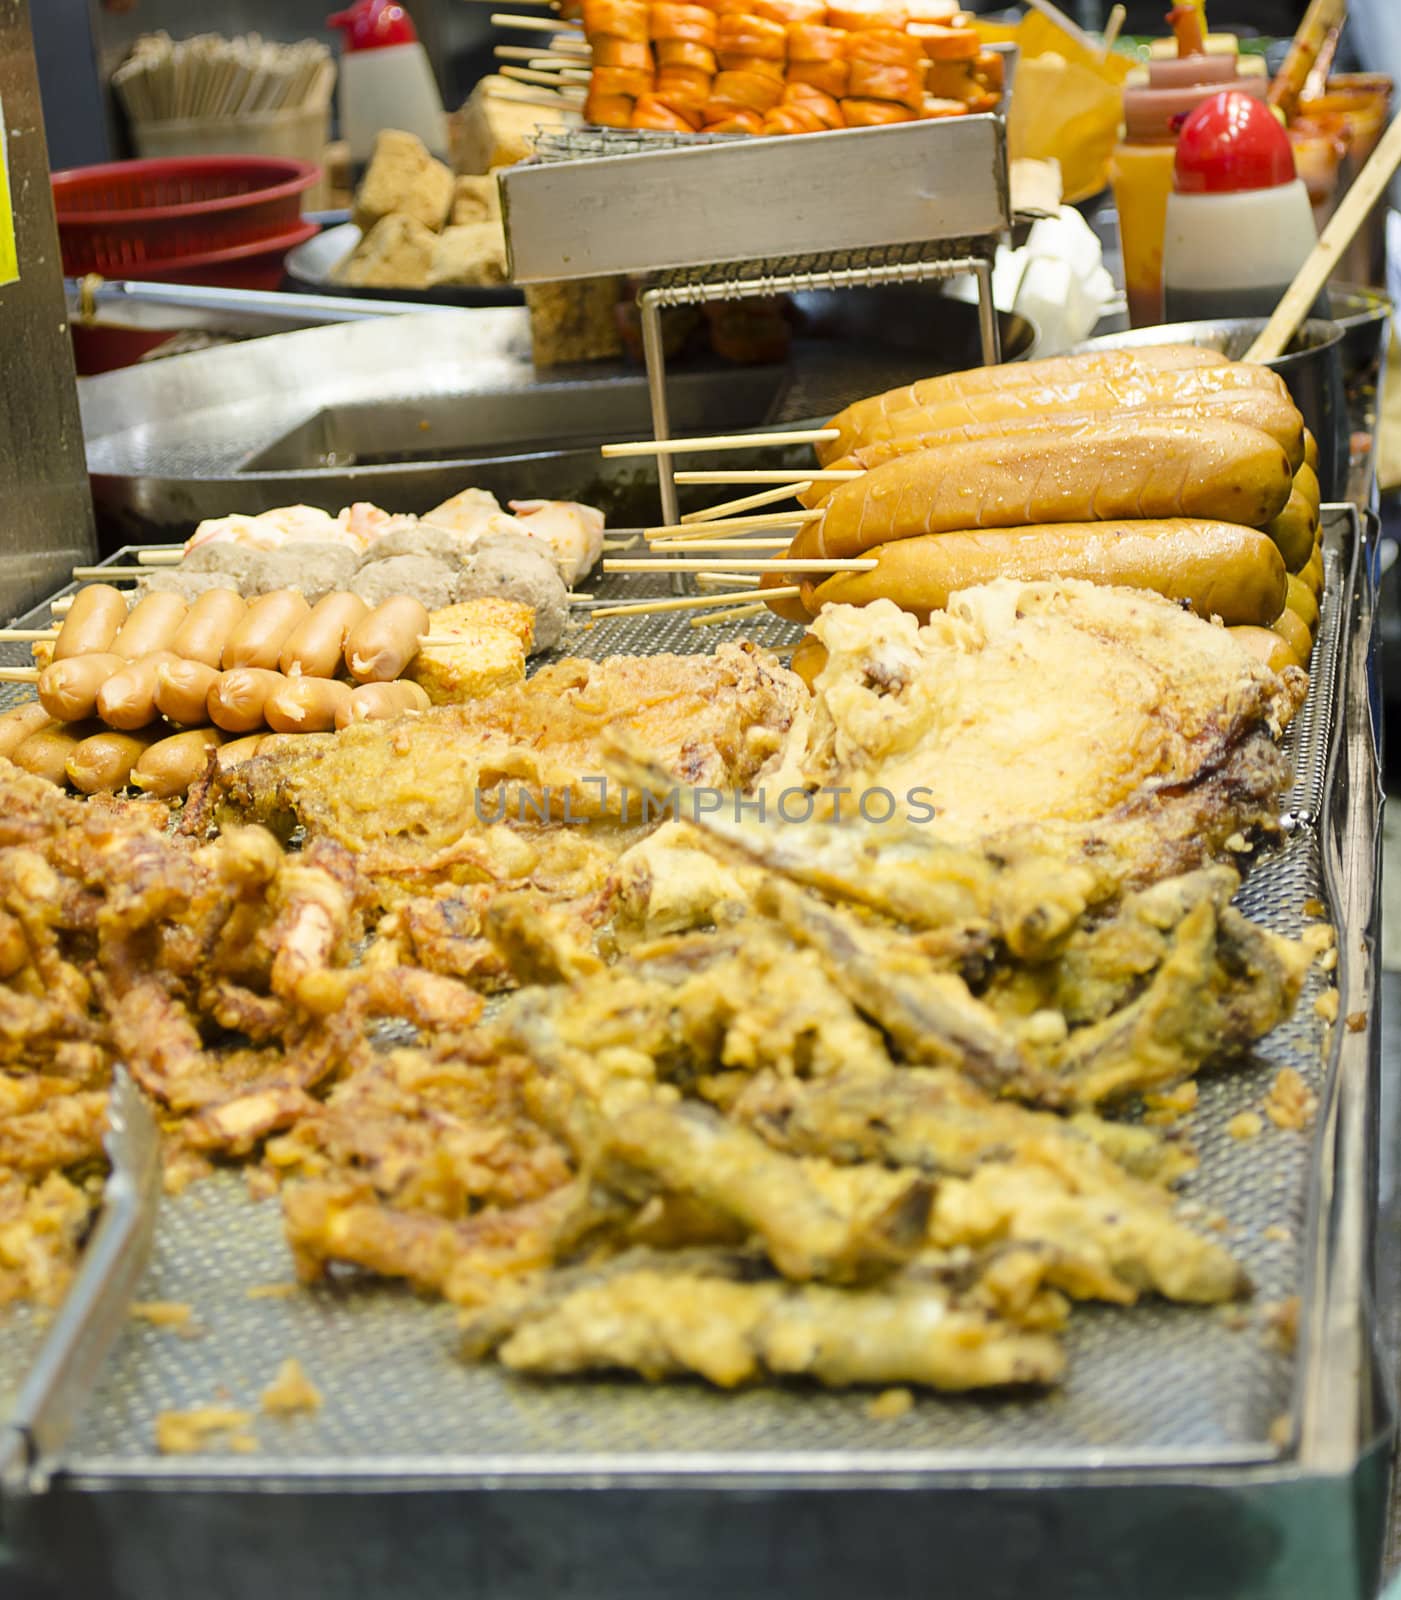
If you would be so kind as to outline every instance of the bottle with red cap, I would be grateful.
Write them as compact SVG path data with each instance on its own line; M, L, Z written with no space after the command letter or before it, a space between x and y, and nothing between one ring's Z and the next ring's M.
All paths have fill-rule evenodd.
M1264 103L1233 90L1212 95L1187 117L1180 131L1175 159L1173 191L1168 200L1164 245L1164 296L1167 321L1269 316L1317 240L1316 229L1306 187L1297 176L1289 137L1273 112Z
M344 42L339 79L338 99L342 137L348 142L352 165L368 162L378 132L391 128L416 134L434 155L445 159L450 151L446 117L432 68L410 17L398 0L358 0L351 7L327 18L328 27L342 29Z

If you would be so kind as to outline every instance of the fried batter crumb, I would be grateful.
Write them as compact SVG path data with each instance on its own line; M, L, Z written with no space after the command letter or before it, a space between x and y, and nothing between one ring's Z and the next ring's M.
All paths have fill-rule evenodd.
M865 1407L867 1416L873 1421L884 1421L895 1420L905 1415L913 1408L914 1402L913 1393L907 1388L898 1387L885 1390L871 1399Z
M1336 969L1338 962L1338 951L1335 945L1322 952L1324 953L1319 957L1317 964L1320 970L1326 973L1330 973Z
M1332 924L1324 922L1308 925L1301 934L1301 942L1307 950L1317 956L1333 948L1336 943L1336 934Z
M1219 1308L1218 1313L1220 1320L1228 1330L1235 1332L1241 1331L1249 1325L1250 1317L1249 1311L1238 1305L1229 1305Z
M1243 1111L1232 1117L1226 1124L1226 1131L1233 1139L1240 1140L1252 1139L1262 1131L1264 1124L1260 1115L1252 1111Z
M1267 1334L1278 1347L1286 1352L1292 1352L1296 1344L1300 1311L1300 1297L1296 1295L1279 1302L1267 1302L1261 1306L1262 1318Z
M1265 1240L1272 1242L1290 1242L1293 1237L1292 1231L1283 1225L1272 1224L1263 1229L1262 1235Z
M189 1332L193 1325L193 1309L188 1303L169 1301L133 1302L129 1308L130 1316L160 1329L170 1329L181 1333Z
M253 1420L251 1412L228 1406L210 1405L183 1411L166 1411L159 1413L156 1419L155 1434L157 1449L164 1454L185 1454L198 1453L222 1434L228 1436L225 1441L229 1448L242 1453L257 1445L245 1431Z
M1294 1068L1284 1067L1277 1074L1262 1107L1265 1114L1276 1127L1300 1132L1311 1126L1318 1107L1317 1095L1310 1089L1300 1074Z
M1367 1012L1363 1010L1347 1013L1345 1025L1348 1031L1355 1033L1364 1031L1367 1023Z
M1189 1080L1165 1092L1158 1094L1145 1094L1144 1101L1147 1108L1143 1121L1147 1124L1157 1126L1168 1125L1191 1113L1198 1104L1198 1086L1194 1080Z
M1303 909L1305 916L1312 918L1324 918L1327 914L1327 907L1322 901L1316 898L1312 898L1305 901Z
M246 1291L246 1298L253 1300L276 1299L289 1298L298 1292L300 1285L294 1282L275 1282L248 1287Z
M1339 998L1337 988L1329 988L1319 995L1314 1002L1315 1013L1330 1024L1336 1022L1339 1011Z
M1293 1435L1293 1427L1291 1418L1288 1413L1281 1413L1272 1422L1269 1431L1269 1439L1271 1444L1281 1451L1287 1449L1292 1441Z
M307 1377L300 1364L294 1357L282 1361L274 1381L262 1392L261 1409L270 1415L289 1416L302 1412L315 1412L323 1403L321 1393Z

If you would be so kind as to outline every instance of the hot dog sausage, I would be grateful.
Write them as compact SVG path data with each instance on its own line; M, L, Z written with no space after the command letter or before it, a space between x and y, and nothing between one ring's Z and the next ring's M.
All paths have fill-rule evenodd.
M15 765L60 787L66 783L66 763L80 741L101 730L99 725L89 722L74 724L51 723L35 732L18 746L11 758Z
M1308 585L1298 576L1290 574L1287 579L1287 608L1299 616L1309 629L1311 636L1316 636L1320 615L1318 605Z
M66 762L66 774L70 783L83 794L112 793L127 786L132 769L153 741L143 735L108 730L94 735L77 744Z
M200 660L184 659L173 656L160 664L157 670L154 689L154 703L160 714L174 723L188 727L203 725L208 720L207 703L210 692L220 675L216 668Z
M924 618L945 606L949 593L1003 576L1031 581L1062 577L1150 590L1189 604L1202 616L1219 615L1226 624L1270 625L1284 607L1288 591L1283 560L1265 534L1230 524L1177 519L1139 522L1055 524L1024 528L926 535L877 546L871 553L879 562L875 570L837 574L802 596L809 608L831 603L864 604L883 596Z
M77 721L96 715L99 690L113 675L131 665L123 657L109 653L76 657L52 663L40 673L37 688L40 701L52 718L59 721Z
M225 670L244 667L268 670L277 668L281 651L292 631L306 619L311 609L304 597L294 590L276 590L261 596L252 602L229 635L224 651L222 664Z
M163 663L177 660L170 651L155 653L129 663L119 672L115 673L102 684L97 693L97 713L109 727L125 731L131 731L148 726L158 715L155 700L156 680L159 669Z
M91 584L77 591L54 646L54 661L85 655L109 652L128 616L127 600L123 593L111 585Z
M1324 584L1324 568L1321 550L1316 546L1310 559L1300 571L1298 575L1308 586L1315 599L1320 601Z
M188 609L184 601L175 593L155 592L146 595L135 605L111 645L111 652L133 662L159 651L169 650Z
M1318 523L1317 511L1309 503L1305 494L1301 492L1295 483L1285 508L1263 528L1279 549L1289 572L1297 572L1305 565L1313 554Z
M1284 450L1295 473L1303 463L1303 419L1292 401L1264 389L1248 389L1206 396L1181 404L1152 405L1123 413L1123 418L1191 422L1235 421L1269 434ZM1044 437L1065 431L1087 438L1103 426L1104 416L1083 412L1042 417L1022 416L960 426L933 433L915 433L866 445L829 463L831 468L852 470L877 466L897 455L948 446L965 440L1033 435ZM834 484L821 481L797 497L806 506L821 504L834 490Z
M1255 626L1239 626L1228 629L1234 639L1255 659L1275 672L1282 672L1286 667L1298 665L1294 653L1284 639L1271 628Z
M1066 434L1005 440L987 439L899 457L871 470L860 479L839 485L825 504L812 553L826 557L854 557L875 546L914 535L974 529L1127 518L1139 520L1185 517L1260 526L1282 512L1289 498L1292 481L1285 452L1267 435L1237 423L1184 424L1124 419L1102 423L1090 454L1083 439Z
M820 639L814 633L806 633L794 648L790 662L790 669L801 678L809 690L815 690L816 679L827 663L828 651Z
M287 679L267 697L264 708L264 716L269 728L278 733L323 732L335 729L338 712L350 701L352 690L348 684L327 678L299 676Z
M346 642L351 632L369 613L370 608L359 596L346 592L334 592L323 597L289 636L281 651L279 665L284 674L331 678L339 671Z
M979 368L928 378L855 402L833 419L831 426L862 432L873 418L990 393L1005 393L1012 389L1053 386L1090 380L1109 381L1160 372L1172 372L1225 366L1229 363L1220 353L1196 346L1176 344L1058 357Z
M407 596L395 596L379 605L353 628L346 640L344 658L351 676L359 683L388 681L398 678L418 652L420 638L429 631L430 614L422 602Z
M1294 489L1307 501L1316 518L1319 512L1321 503L1321 490L1315 467L1305 461L1296 471Z
M1319 454L1317 441L1311 432L1306 429L1304 435L1305 462L1316 475L1319 463Z
M229 733L246 734L262 728L264 724L264 708L269 695L288 681L281 674L264 668L240 667L222 673L209 691L206 709L210 720L219 728Z
M267 738L267 734L256 734L227 741L218 747L217 759L220 770L226 770L240 764L256 755Z
M55 720L40 702L34 701L11 709L0 715L0 757L10 759L21 744L29 737Z
M1281 637L1289 647L1299 665L1307 670L1310 660L1313 640L1308 627L1296 612L1286 608L1271 625L1271 630Z
M209 751L222 743L223 736L217 729L205 727L185 731L150 744L132 769L129 778L131 786L156 797L169 799L184 795L192 783L202 776L207 768Z
M427 694L420 686L408 680L367 684L354 690L349 699L336 714L336 726L339 731L359 721L387 720L411 711L426 710L431 703Z
M216 669L220 667L228 639L248 608L244 599L233 589L220 588L206 591L195 600L175 636L171 647L177 656Z
M978 422L1017 417L1044 418L1052 414L1102 413L1192 402L1208 395L1262 388L1287 400L1289 391L1270 368L1241 364L1103 378L1085 374L1058 382L998 387L957 398L886 410L877 401L856 403L869 409L858 414L853 406L828 425L837 428L837 438L819 443L815 449L823 464L862 445L911 433L929 432Z

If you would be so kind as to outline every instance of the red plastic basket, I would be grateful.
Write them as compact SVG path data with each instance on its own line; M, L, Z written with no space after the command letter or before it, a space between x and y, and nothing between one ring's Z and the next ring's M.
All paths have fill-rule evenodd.
M123 162L57 172L52 179L64 273L72 277L94 272L107 276L140 276L141 268L178 264L181 260L283 236L299 224L301 197L320 175L313 163L241 156L206 157Z

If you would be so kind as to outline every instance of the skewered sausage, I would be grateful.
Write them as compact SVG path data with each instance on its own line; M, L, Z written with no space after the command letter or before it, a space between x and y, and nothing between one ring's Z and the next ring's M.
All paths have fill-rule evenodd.
M134 606L110 646L111 652L133 662L159 651L169 650L188 610L185 600L173 593L155 592L146 595Z
M179 660L169 651L158 651L131 662L105 680L98 689L96 703L98 715L109 727L124 731L134 731L150 724L158 715L155 699L157 673L164 663Z
M1227 624L1271 625L1285 607L1288 579L1279 552L1266 534L1232 524L1186 519L1108 523L1072 523L918 536L879 546L870 552L878 561L877 569L838 574L826 581L804 585L802 598L810 614L823 604L862 604L883 597L924 618L945 606L950 593L1000 577L1034 581L1065 577L1150 590L1188 604L1203 617L1218 615Z
M130 664L123 658L109 652L71 658L61 662L57 660L41 672L37 684L39 700L49 715L59 721L78 721L97 714L97 697L102 685L116 673L125 669Z
M1257 660L1274 671L1281 672L1287 667L1299 664L1286 641L1271 628L1250 625L1233 627L1228 630L1234 639Z
M1282 638L1289 647L1299 666L1308 668L1311 656L1313 640L1308 626L1296 612L1286 607L1270 626L1272 631Z
M159 713L177 725L199 726L208 719L207 704L210 692L220 675L218 669L199 660L187 660L176 657L161 663L157 670L154 689L154 702Z
M310 614L311 607L299 592L291 590L278 590L263 595L251 603L228 637L221 663L225 669L245 667L269 670L277 668L282 649L290 635Z
M229 637L248 609L246 603L237 591L226 587L207 590L194 601L174 637L171 647L175 654L185 659L217 668L221 665L223 653Z
M1311 508L1306 497L1295 484L1284 509L1266 525L1265 530L1275 542L1290 572L1300 571L1313 555L1318 524L1317 512Z
M30 774L62 787L67 779L66 763L81 741L101 731L100 726L90 722L74 724L51 723L35 731L17 747L10 758L14 764Z
M343 682L319 677L296 677L287 679L269 694L263 708L264 719L274 732L289 733L330 731L335 727L339 711L350 701L352 688Z
M21 744L29 737L54 720L46 708L40 702L29 702L0 714L0 757L10 759Z
M245 666L231 669L222 673L210 689L206 706L209 719L219 728L228 733L247 734L264 727L264 708L269 695L288 681L281 673L269 669Z
M127 786L133 768L152 742L151 738L135 733L106 730L79 742L67 759L65 770L69 782L83 794L112 793Z
M793 548L816 557L848 557L908 535L1096 519L1190 517L1260 527L1284 510L1292 487L1286 454L1268 435L1234 422L1188 424L1128 419L1106 422L1096 431L1094 454L1087 454L1083 439L1066 433L968 441L940 450L901 455L834 489L813 532L805 529Z
M207 771L209 751L223 743L223 735L215 728L203 727L184 731L151 744L143 753L131 771L129 781L132 786L155 797L169 799L185 795L193 783Z
M420 638L429 632L430 614L420 602L407 596L397 596L385 602L360 621L346 639L344 658L349 673L359 683L391 680L399 677L418 651Z
M217 762L221 771L229 769L253 758L263 746L269 735L260 733L226 741L217 748Z
M281 651L278 665L285 674L332 678L340 669L346 640L357 624L369 614L370 608L359 596L345 591L325 596L287 638Z
M366 684L354 690L348 700L336 714L336 729L343 729L356 722L384 720L398 716L406 712L426 710L431 703L427 694L419 685L408 680Z
M53 660L58 661L91 654L110 652L128 614L127 600L122 592L111 585L91 584L77 591L54 646Z

